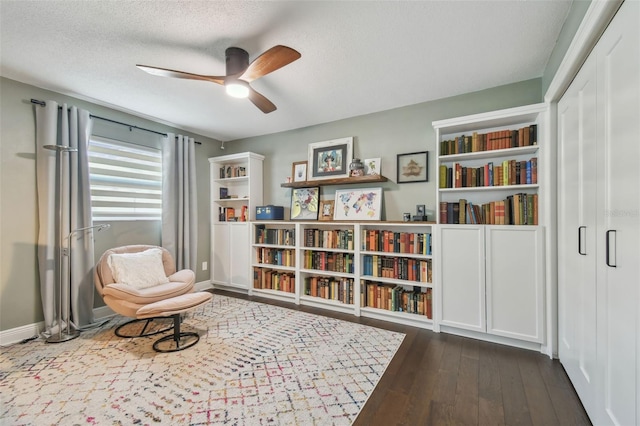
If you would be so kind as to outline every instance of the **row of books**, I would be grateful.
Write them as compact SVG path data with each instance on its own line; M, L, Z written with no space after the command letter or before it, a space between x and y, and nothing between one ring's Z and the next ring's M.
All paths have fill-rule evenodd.
M432 254L432 242L431 233L398 232L382 230L362 229L361 242L362 250L371 251L378 251L385 252L430 255Z
M293 267L295 266L295 250L291 249L280 249L266 248L257 248L256 253L257 263Z
M425 288L415 287L410 291L403 286L365 281L362 288L361 306L371 307L381 309L397 312L403 312L423 315L432 320L432 288Z
M347 273L354 273L354 256L350 253L338 253L311 251L303 251L303 264L305 269L311 269Z
M262 244L287 245L294 246L295 244L295 228L287 229L281 229L267 228L263 225L257 225L255 232L255 244Z
M537 125L533 124L516 130L510 130L508 129L490 132L484 134L475 132L471 135L463 135L447 140L440 141L440 156L485 151L537 145Z
M318 297L331 300L339 301L346 304L354 304L353 293L354 281L350 278L322 277L313 276L304 278L304 294L309 296Z
M227 165L220 167L220 179L229 178L242 177L246 176L246 167L242 166L232 165Z
M231 207L219 207L219 222L230 221L243 221L243 222L248 220L247 210L247 206L243 205L240 210L239 216L235 216L237 212L235 208Z
M411 281L428 283L432 283L432 264L431 259L421 260L423 259L417 259L397 257L392 257L376 255L364 255L362 259L362 270L364 275L377 277L390 278Z
M253 287L257 289L265 289L276 290L291 293L295 293L295 277L294 273L284 272L265 268L253 267Z
M333 230L311 229L304 229L304 243L305 247L329 248L338 249L353 250L353 230L345 230L339 229Z
M508 225L538 225L538 194L519 193L509 196L504 200L494 201L480 205L474 204L464 199L460 199L459 202L441 202L439 211L440 215L440 223L451 224L485 224Z
M446 188L476 187L491 186L501 186L531 184L537 184L537 157L534 157L527 161L507 160L498 165L490 162L480 167L465 167L458 163L454 163L451 168L441 164L439 171L439 188Z

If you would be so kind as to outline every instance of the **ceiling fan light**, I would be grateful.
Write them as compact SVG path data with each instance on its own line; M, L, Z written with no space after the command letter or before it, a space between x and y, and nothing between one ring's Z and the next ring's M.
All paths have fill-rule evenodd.
M225 84L227 94L233 97L240 98L247 98L249 94L249 86L246 82L239 80L228 83Z

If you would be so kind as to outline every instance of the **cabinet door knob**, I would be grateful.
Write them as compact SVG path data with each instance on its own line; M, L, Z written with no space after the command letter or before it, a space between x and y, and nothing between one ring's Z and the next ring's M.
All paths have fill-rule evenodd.
M616 230L609 230L607 231L606 232L606 265L613 268L617 267L616 263L615 262L615 249L616 245L615 244ZM611 262L611 245L610 241L612 232L614 237L613 246L613 252L614 250L613 261L614 263Z

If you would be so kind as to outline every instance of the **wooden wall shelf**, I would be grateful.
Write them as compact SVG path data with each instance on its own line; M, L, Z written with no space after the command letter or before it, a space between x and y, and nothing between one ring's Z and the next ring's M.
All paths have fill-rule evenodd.
M338 178L318 180L286 183L281 183L281 187L290 188L298 188L318 186L336 185L345 184L375 183L385 182L389 179L381 175L365 175L367 176L362 176L342 178Z

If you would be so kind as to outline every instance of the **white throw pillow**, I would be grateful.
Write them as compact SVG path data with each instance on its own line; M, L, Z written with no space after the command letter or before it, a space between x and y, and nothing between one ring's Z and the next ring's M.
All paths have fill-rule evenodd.
M158 248L153 248L141 252L133 253L111 254L108 259L108 264L116 282L132 286L137 289L142 289L152 287L160 284L169 282L168 278L166 277L162 261L162 250Z

